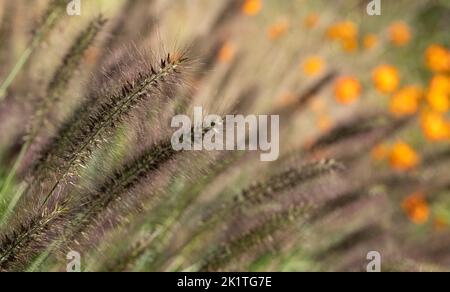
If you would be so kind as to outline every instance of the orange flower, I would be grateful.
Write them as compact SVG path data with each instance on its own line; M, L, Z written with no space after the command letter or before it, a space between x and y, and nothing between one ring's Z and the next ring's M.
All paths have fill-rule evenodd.
M373 159L377 161L381 161L386 159L387 158L389 154L389 150L390 150L388 146L384 144L379 144L373 148L371 154Z
M433 90L441 91L447 94L450 94L450 77L448 77L444 75L436 75L431 79L430 84L430 89Z
M313 13L308 14L306 18L305 17L304 26L307 28L313 28L318 25L319 20L319 16L318 14L313 12Z
M427 67L432 71L436 73L444 73L450 71L450 51L443 46L436 44L432 44L434 45L429 46L425 53L425 59Z
M430 82L430 86L429 86L426 98L428 103L432 109L441 113L444 113L450 110L450 78L443 75L434 76Z
M328 28L327 33L328 38L334 40L353 39L357 38L358 34L358 30L357 26L353 22L346 20L334 24Z
M392 168L398 171L406 171L414 169L420 162L420 158L414 149L409 145L403 142L397 142L392 148L390 152L389 158L390 162Z
M354 52L359 49L357 48L359 47L358 40L355 38L352 38L348 39L343 39L341 42L342 47L345 52L350 53Z
M427 222L429 218L430 214L430 209L427 202L426 202L424 194L419 192L411 195L407 197L403 200L402 207L404 211L408 217L413 223L418 224L423 224Z
M235 55L236 51L236 47L235 44L229 41L225 42L220 50L218 55L218 59L220 63L226 64L230 63L233 59Z
M416 86L407 86L398 92L391 98L390 105L390 112L394 115L399 117L416 114L419 108L419 102L423 94L423 90Z
M372 78L377 89L379 91L382 93L392 93L396 90L400 83L400 79L398 71L396 68L390 65L381 65L376 68L373 72Z
M406 45L411 39L411 32L409 27L405 22L401 21L397 21L397 22L392 23L389 28L389 37L391 42L395 45L400 47Z
M337 41L341 44L342 48L347 52L354 52L358 47L358 27L353 22L346 20L348 21L342 21L334 24L328 28L327 33L327 37L332 40Z
M289 28L289 23L286 19L279 21L276 23L270 26L267 31L268 38L271 40L274 40L279 38L286 34Z
M242 7L242 12L247 15L250 16L254 16L259 14L262 8L262 1L260 0L246 0Z
M352 77L346 76L347 77L342 77L338 79L335 83L334 88L334 94L337 101L342 104L350 104L356 101L359 97L361 93L362 88L360 82L356 79Z
M364 48L369 50L374 48L377 46L378 42L378 37L374 34L368 34L364 37L363 42L363 44Z
M312 56L308 58L307 58L303 64L303 70L306 76L316 76L322 73L324 69L325 65L324 61L321 57L317 56Z
M427 99L428 103L433 110L443 113L447 112L450 108L450 104L448 95L443 92L435 90L429 90L427 95Z
M450 121L446 120L443 115L435 112L428 111L423 113L421 120L421 126L425 136L428 140L435 141L442 141L450 139Z

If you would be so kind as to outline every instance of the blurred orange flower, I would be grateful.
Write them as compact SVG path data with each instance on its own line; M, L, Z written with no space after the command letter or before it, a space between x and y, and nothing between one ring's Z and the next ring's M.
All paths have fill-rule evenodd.
M303 70L305 75L310 76L316 76L320 74L324 71L325 66L325 62L324 61L321 57L317 56L312 56L308 58L307 58L303 64Z
M435 75L430 81L430 89L435 90L441 91L447 93L445 94L449 94L450 92L450 77L448 77L444 75Z
M373 71L372 78L377 89L379 91L382 93L393 93L398 87L400 83L400 79L398 71L394 66L384 64L378 67Z
M420 87L416 86L408 86L403 88L392 96L390 103L390 111L394 116L400 117L410 115L417 113L419 106L419 102L423 95L423 91Z
M405 143L400 141L393 145L389 155L389 159L391 167L396 170L401 171L406 171L414 169L420 162L419 156L413 148L409 145Z
M446 48L438 44L433 44L426 49L425 55L425 59L427 67L432 71L436 73L441 73L450 72L450 51Z
M358 35L358 28L354 22L347 20L339 22L338 22L330 26L327 31L327 35L330 39L335 40L349 39L356 38Z
M345 52L351 53L357 51L359 47L358 40L355 38L352 38L348 39L344 39L341 41L342 47Z
M431 79L426 98L428 103L432 109L441 113L447 113L450 109L450 78L443 75L436 75Z
M242 8L243 13L249 16L254 16L259 14L262 8L262 1L260 0L246 0Z
M411 39L411 32L409 27L405 22L401 21L397 21L397 22L392 23L389 28L389 38L392 43L397 46L403 46L409 43Z
M363 45L365 49L372 49L376 47L378 43L378 37L374 34L367 34L363 39Z
M359 97L362 91L362 87L360 83L355 77L345 76L340 78L335 82L334 89L334 94L337 101L342 104L350 104L356 101Z
M319 21L319 15L317 13L313 12L309 14L308 14L306 18L305 17L304 26L307 28L312 28L316 27Z
M450 138L450 121L446 120L443 115L436 112L427 111L422 114L421 121L421 126L425 136L428 140L433 141L444 141Z
M285 19L283 20L281 20L274 24L269 27L267 31L268 38L271 40L274 40L279 38L286 34L289 28L289 22Z
M218 59L220 63L227 64L231 62L234 58L236 51L236 45L230 41L226 41L228 42L225 42L220 50L218 55Z
M413 223L418 224L423 224L427 222L430 216L430 209L423 193L419 192L412 194L404 199L402 203L402 207L404 211L408 217Z
M334 24L329 27L326 33L328 38L335 41L338 41L346 52L351 52L355 51L358 47L358 28L355 23L351 21L346 20Z

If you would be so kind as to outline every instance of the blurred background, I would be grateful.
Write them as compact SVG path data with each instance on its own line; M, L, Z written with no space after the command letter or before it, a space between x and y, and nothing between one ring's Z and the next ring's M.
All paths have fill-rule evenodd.
M129 66L128 59L139 58L139 52L147 50L158 56L176 55L186 47L192 63L185 83L168 105L149 105L128 119L125 126L111 134L112 144L94 153L86 170L75 182L85 193L121 163L129 160L170 133L169 120L176 113L191 113L193 106L202 106L207 113L280 114L280 160L263 164L254 153L200 153L178 157L134 187L131 193L158 195L129 197L130 209L113 208L91 222L77 249L87 259L86 270L141 270L160 271L191 270L288 271L366 271L368 251L380 252L382 271L448 271L450 266L450 33L450 0L381 0L381 16L368 16L366 0L297 0L287 1L265 0L81 0L80 15L68 15L64 4L57 14L51 1L0 1L0 214L4 235L27 219L27 200L32 201L26 185L30 180L30 170L78 106L111 80L121 83L123 76L112 69ZM9 256L15 253L26 255L16 264L14 259L3 269L60 270L66 258L50 248L58 240L44 232L32 238L40 248L37 254L14 248L2 250ZM65 58L81 33L99 14L107 20L78 60ZM310 175L310 166L321 168L319 174ZM208 220L216 211L222 218ZM58 91L50 91L57 81L60 85ZM256 189L258 197L246 195ZM134 207L134 200L147 207ZM291 180L291 173L301 173Z

